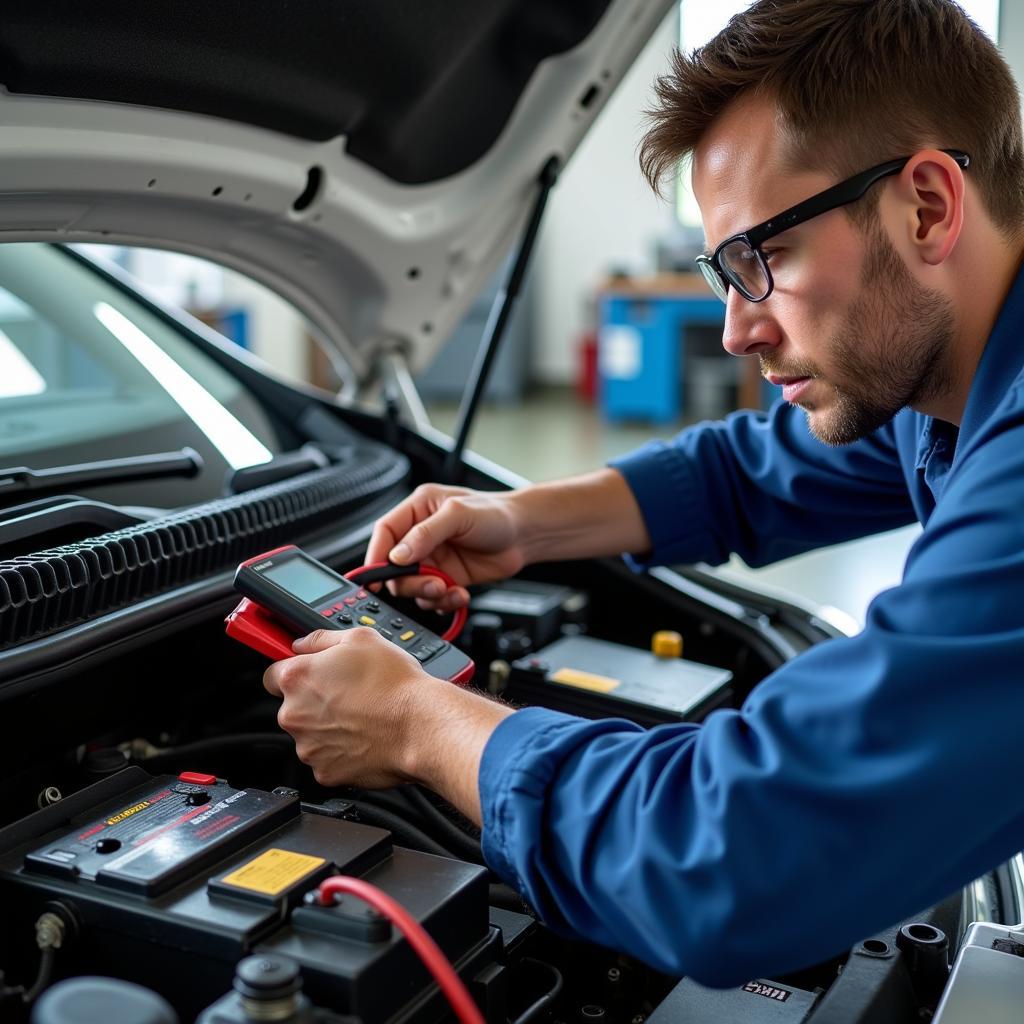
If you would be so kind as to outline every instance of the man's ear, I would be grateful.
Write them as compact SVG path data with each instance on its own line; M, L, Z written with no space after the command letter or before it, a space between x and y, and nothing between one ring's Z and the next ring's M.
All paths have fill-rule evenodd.
M959 238L963 225L965 189L963 169L947 154L937 149L925 149L913 155L899 176L897 190L907 212L908 242L922 260L929 265L938 266L946 260Z

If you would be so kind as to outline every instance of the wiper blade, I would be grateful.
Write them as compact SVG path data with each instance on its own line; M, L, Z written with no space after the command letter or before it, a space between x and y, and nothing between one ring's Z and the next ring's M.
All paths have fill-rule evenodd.
M9 495L19 495L28 491L40 496L70 489L175 476L195 477L203 467L203 461L198 452L187 446L180 450L62 466L36 470L26 467L0 468L0 503Z

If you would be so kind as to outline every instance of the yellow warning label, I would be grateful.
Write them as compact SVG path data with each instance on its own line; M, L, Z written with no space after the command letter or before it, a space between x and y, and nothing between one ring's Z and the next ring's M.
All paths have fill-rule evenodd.
M150 801L142 801L137 804L123 810L105 820L107 825L115 825L150 806Z
M305 877L325 863L324 858L272 848L223 878L224 883L268 895L277 895Z
M554 672L551 676L552 680L568 685L597 692L608 693L621 685L621 680L571 668L565 667Z

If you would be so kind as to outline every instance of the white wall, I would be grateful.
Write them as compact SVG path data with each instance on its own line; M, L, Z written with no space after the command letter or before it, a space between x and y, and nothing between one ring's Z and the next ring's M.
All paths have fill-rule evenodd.
M651 105L655 77L667 70L669 56L678 39L678 12L672 12L634 64L568 165L550 199L531 271L533 376L544 383L568 383L575 379L577 368L576 344L587 323L587 303L597 284L615 267L639 273L653 271L655 242L672 230L673 216L672 203L656 199L640 172L636 149L643 132L643 110Z
M1000 8L999 45L1016 78L1019 89L1024 83L1024 2L1020 0L1002 0Z
M284 376L299 381L309 381L311 372L310 357L311 351L304 318L289 304L268 289L235 272L224 271L224 306L237 306L245 309L249 317L249 349L265 360Z

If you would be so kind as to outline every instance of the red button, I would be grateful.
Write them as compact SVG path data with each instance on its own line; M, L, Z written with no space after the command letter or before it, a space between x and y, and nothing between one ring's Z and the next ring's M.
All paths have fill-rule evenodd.
M348 606L354 606L357 602L357 597L345 597L344 600L344 604Z
M364 589L360 589L356 595L357 599L362 600L367 598L371 595Z
M332 609L328 608L321 612L322 616L329 617L333 614Z
M178 777L180 781L184 783L205 786L215 785L217 781L216 776L203 773L185 771L180 773Z

